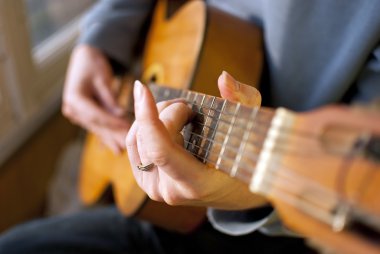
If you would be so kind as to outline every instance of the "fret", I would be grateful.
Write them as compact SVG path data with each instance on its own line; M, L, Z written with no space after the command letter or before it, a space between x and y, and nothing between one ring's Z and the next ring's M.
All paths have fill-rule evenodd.
M235 110L235 114L234 114L232 119L224 141L222 147L220 151L216 165L217 170L218 169L222 169L220 167L222 161L222 157L225 151L226 147L229 137L230 134L234 125L236 117L236 111L237 113L239 109L241 104L239 103L238 103ZM227 170L227 168L223 167L224 170ZM223 113L223 110L222 109L221 114Z
M206 125L207 117L208 116L206 116L202 123L204 123L203 127L202 125L201 135L206 138L204 138L202 139L201 144L200 143L201 149L200 154L199 154L201 158L203 163L205 163L207 158L203 155L202 150L205 150L203 149L206 145L207 142L209 146L209 142L207 140L208 135L209 131L208 129L207 131L208 126ZM202 113L204 103L206 96L207 95L203 94L199 107L199 113ZM202 115L204 115L203 113Z
M181 90L179 97L180 98L185 98L185 93L187 95L188 92L185 90Z
M215 97L212 97L211 101L211 105L208 107L207 108L207 114L204 112L205 108L202 108L203 113L207 116L206 117L204 123L206 127L206 125L208 126L207 137L206 135L207 138L205 142L204 147L206 147L203 154L200 155L203 157L203 161L206 162L207 159L211 148L212 147L211 142L211 140L214 140L214 138L216 131L216 127L215 129L216 124L214 120L210 116L210 110L213 106L215 102ZM208 100L207 102L206 100L206 106L207 104ZM212 130L211 132L209 131Z
M249 136L251 133L252 129L254 125L254 119L257 113L258 109L256 108L252 109L251 108L251 113L248 118L248 124L246 125L247 127L244 131L243 137L240 144L237 155L230 173L231 176L235 177L240 166L241 161L247 144ZM249 179L247 178L246 178L244 179Z
M232 103L220 98L181 89L176 89L163 87L153 86L151 90L155 94L162 99L183 98L191 105L192 110L197 113L190 124L186 125L182 131L185 140L184 147L204 163L207 161L216 161L216 168L224 170L230 170L229 174L236 175L239 168L245 160L250 161L244 155L245 152L252 152L254 148L254 154L261 150L252 142L250 134L255 127L253 118L257 110L246 107L242 107L240 104Z
M187 99L185 100L190 102L191 91L187 91L185 99Z

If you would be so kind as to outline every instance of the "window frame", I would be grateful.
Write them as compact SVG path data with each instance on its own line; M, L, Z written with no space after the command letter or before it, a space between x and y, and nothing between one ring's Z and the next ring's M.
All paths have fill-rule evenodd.
M61 97L65 74L71 51L74 46L79 30L80 15L35 48L34 49L30 38L28 20L28 10L23 0L0 0L0 84L5 92L5 96L9 97L8 101L10 109L11 127L7 128L6 132L0 133L0 165L17 149L54 113L59 111L61 103Z

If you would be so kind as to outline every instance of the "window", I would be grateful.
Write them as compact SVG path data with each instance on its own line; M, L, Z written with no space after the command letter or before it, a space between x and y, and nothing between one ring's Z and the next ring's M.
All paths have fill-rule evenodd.
M94 0L28 0L24 0L25 4L27 8L28 16L29 31L31 34L31 40L33 48L35 48L50 37L57 31L59 31L69 24L84 12L89 6L95 2Z
M95 0L0 0L0 122L0 164L4 161L11 151L17 149L34 130L38 127L53 113L59 111L63 83L69 56L79 30L79 20L85 11L92 6Z

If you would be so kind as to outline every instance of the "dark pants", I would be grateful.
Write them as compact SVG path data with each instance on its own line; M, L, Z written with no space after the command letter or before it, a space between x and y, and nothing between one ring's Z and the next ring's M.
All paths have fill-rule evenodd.
M279 237L268 237L257 232L239 237L226 235L215 230L206 222L195 232L183 235L154 227L135 219L122 216L114 207L108 207L89 210L74 214L38 220L18 226L2 235L0 239L0 254L7 254L48 254L68 253L83 254L87 253L96 254L105 253L110 254L115 253L138 254L151 253L173 253L180 254L189 253L193 254L204 253L210 254L215 253L302 253L315 253L311 249L307 248L302 239Z

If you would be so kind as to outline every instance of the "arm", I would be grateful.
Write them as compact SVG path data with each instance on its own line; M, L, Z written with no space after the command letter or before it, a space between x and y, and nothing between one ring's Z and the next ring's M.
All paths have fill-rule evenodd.
M126 68L130 66L133 59L136 46L144 32L144 26L146 26L147 20L153 9L155 1L153 0L102 0L86 15L83 21L81 35L79 39L79 44L86 44L101 50L105 55L115 60L121 64Z

